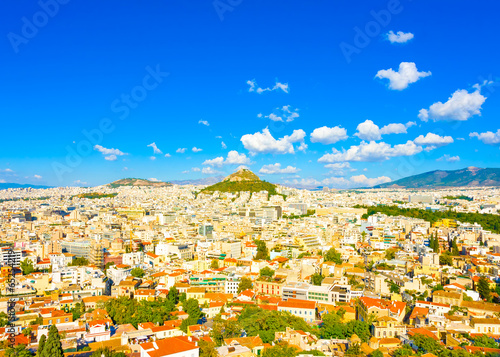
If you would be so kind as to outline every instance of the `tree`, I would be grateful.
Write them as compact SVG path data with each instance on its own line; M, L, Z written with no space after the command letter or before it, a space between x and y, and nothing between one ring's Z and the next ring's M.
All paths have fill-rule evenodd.
M269 253L265 242L260 240L255 240L254 242L257 246L257 253L255 257L256 260L268 260L269 258Z
M179 301L179 293L176 287L174 286L172 286L169 290L168 296L168 300L172 302L175 306Z
M385 259L390 260L395 259L395 251L392 249L387 249L385 252Z
M483 276L481 276L478 281L476 291L480 294L482 298L488 301L491 299L491 292L489 286L489 279Z
M32 273L36 270L35 269L30 259L26 258L21 262L20 266L24 276Z
M260 270L260 276L263 277L268 277L272 278L274 276L274 272L276 272L268 267L265 267Z
M492 338L487 336L487 335L484 334L480 336L474 338L474 346L491 348L495 348L495 349L499 348L499 344Z
M238 288L238 294L248 289L252 289L252 281L250 278L244 277L243 277L240 282Z
M36 357L41 357L43 353L45 347L46 341L46 335L42 335L40 338L37 351L36 352Z
M356 356L354 357L362 356L363 354L359 343L355 343L351 345L348 350L345 354L345 356Z
M383 353L378 349L374 351L373 351L370 356L371 357L383 357Z
M104 348L101 347L92 353L91 357L126 357L126 355L122 352L115 352L112 348L108 347L104 347Z
M324 257L324 261L331 262L333 262L337 264L342 264L341 254L336 251L335 248L332 247L325 253Z
M198 301L195 299L191 298L183 302L183 311L184 311L188 314L188 318L183 320L180 327L183 332L187 333L187 330L188 326L194 325L198 323L198 321L202 316L203 315L200 309Z
M287 342L282 342L277 344L272 347L265 348L263 352L262 357L293 357L297 356L297 350L295 347L289 346Z
M0 327L4 327L8 325L9 323L9 316L4 312L0 312Z
M133 277L140 278L144 277L145 273L143 269L137 267L133 269L132 269L130 273Z
M410 345L406 344L403 345L403 346L395 350L393 354L393 357L404 357L413 356L414 354L414 352Z
M200 350L200 357L218 357L218 353L215 347L216 347L214 343L204 340L200 340L199 344Z
M316 273L314 273L311 277L311 281L313 285L321 286L321 284L325 277L323 275Z
M76 257L78 258L74 258L70 265L71 266L85 266L89 264L89 262L86 258L82 257Z
M64 353L62 347L58 330L55 325L51 325L49 331L48 338L45 344L43 352L42 357L64 357Z
M392 281L390 283L390 292L392 293L399 294L400 292L400 288L397 284Z
M5 357L30 357L34 356L26 347L25 345L18 345L18 346L7 348L5 351Z
M439 256L440 265L446 265L453 266L453 259L449 252L445 251L444 253Z
M30 327L26 327L28 328L25 328L22 332L24 336L30 336L32 332L32 328Z
M455 238L452 242L452 255L454 256L458 256L460 254L459 251L457 243L457 238Z
M241 326L238 322L223 320L219 315L214 318L212 329L210 335L217 346L221 346L224 340L228 338L241 337L241 330L242 330Z
M210 268L213 269L218 269L219 267L219 263L217 259L215 259L211 261Z

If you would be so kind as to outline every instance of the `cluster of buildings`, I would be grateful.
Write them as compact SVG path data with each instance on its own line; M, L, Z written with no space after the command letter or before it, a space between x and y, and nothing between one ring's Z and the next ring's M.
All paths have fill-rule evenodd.
M142 357L184 356L199 357L201 340L210 341L212 321L216 316L226 320L237 319L245 306L254 305L265 309L290 313L319 330L324 315L343 309L343 321L359 320L369 323L371 338L364 341L354 334L345 339L322 339L318 334L290 329L277 332L275 341L284 341L304 352L318 350L329 356L341 356L356 343L366 356L377 350L388 356L405 344L413 345L412 336L423 334L450 348L462 348L472 352L483 351L471 342L475 336L484 334L500 342L500 298L496 292L500 271L500 234L485 229L478 223L443 219L432 223L422 219L377 213L367 217L367 207L379 205L497 215L500 204L499 190L494 188L449 189L415 192L402 190L312 191L279 187L280 195L268 197L267 192L250 192L202 194L199 187L174 185L170 187L118 187L31 189L0 190L0 236L1 246L0 311L7 312L9 275L14 274L16 302L15 308L16 344L23 344L35 352L41 337L53 324L64 334L62 340L65 351L77 353L105 347ZM115 323L104 307L107 301L121 297L149 301L167 298L172 286L187 298L197 300L205 319L183 331L179 326L188 315L179 304L174 318L161 324L143 321L137 325ZM247 336L243 330L241 337L225 340L216 350L219 356L259 356L275 342L265 344L259 336ZM491 293L486 302L478 287L480 277L487 278ZM117 193L115 197L83 198L82 193ZM333 247L339 256L332 261L327 254ZM81 306L83 313L75 320L72 311ZM8 339L6 328L0 328L0 339ZM251 287L240 289L242 280L251 281ZM438 250L430 245L437 236ZM273 274L260 274L267 267Z

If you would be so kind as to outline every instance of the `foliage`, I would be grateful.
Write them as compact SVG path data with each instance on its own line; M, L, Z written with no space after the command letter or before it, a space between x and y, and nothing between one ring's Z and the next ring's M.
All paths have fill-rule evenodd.
M64 357L64 353L62 347L58 330L55 325L51 325L49 330L48 337L46 342L42 353L42 357Z
M391 249L387 249L385 252L385 259L390 260L395 259L395 250Z
M286 342L282 342L277 344L272 347L265 348L263 352L262 357L293 357L297 356L297 350L295 347L289 346Z
M199 319L203 316L199 306L198 300L191 298L183 302L183 311L187 313L188 314L188 318L183 320L181 326L180 325L181 330L187 333L187 327L193 325L197 324Z
M121 297L117 299L111 299L106 302L104 307L115 324L132 324L136 329L139 323L149 321L155 323L163 323L163 322L171 319L170 313L176 310L175 305L170 299L159 299L155 301L138 301L134 299L130 299L126 297Z
M214 318L212 329L210 332L210 335L217 346L221 346L224 339L229 338L240 337L242 328L238 322L233 321L229 321L221 319L219 315Z
M168 297L167 297L169 302L170 301L173 305L177 305L177 302L178 304L180 298L179 293L179 292L175 286L173 286L169 289Z
M297 257L297 259L301 259L308 256L311 256L312 254L308 252L304 252L300 254Z
M399 294L400 292L400 288L397 284L392 281L390 283L390 292L393 293Z
M447 251L444 252L444 253L439 256L439 259L440 265L446 265L453 266L453 259L449 252Z
M216 345L212 342L207 341L202 339L199 343L200 351L200 357L218 357L218 353L216 349L215 350Z
M460 196L444 196L444 199L453 200L462 200L473 201L473 198L472 198L468 196L462 195L458 195Z
M71 266L85 266L89 264L89 262L86 258L82 257L77 257L73 259L73 261L68 265Z
M383 353L378 349L374 351L370 354L370 357L383 357Z
M85 311L85 305L79 302L75 304L75 306L71 309L68 311L71 312L73 316L73 321L75 321L79 319L83 314Z
M439 243L439 239L437 235L437 233L435 233L433 237L432 234L429 241L429 246L435 253L439 253L440 246Z
M329 262L333 262L336 264L342 264L341 254L336 251L335 248L331 247L324 255L324 261Z
M488 301L492 300L491 299L491 292L489 286L489 281L487 277L481 276L478 281L476 291L480 294L482 298L487 300Z
M500 233L500 216L491 214L469 213L450 211L434 211L412 208L400 208L397 206L371 206L369 207L362 207L368 210L367 214L361 217L365 219L374 214L381 213L391 216L403 216L423 219L432 223L436 222L443 219L448 219L457 220L461 222L467 222L472 224L477 223L481 225L486 230L490 230L496 233ZM356 208L362 208L359 204Z
M452 255L454 256L458 256L460 254L457 243L457 238L454 238L452 242L452 247L451 245L452 251Z
M359 343L355 343L351 345L348 350L344 355L347 356L351 356L355 357L362 356L363 354Z
M8 325L9 323L9 316L4 312L0 312L0 327L4 327Z
M268 196L277 195L276 185L263 181L259 180L251 181L232 181L226 180L207 187L201 190L202 193L211 193L216 191L223 192L228 192L232 193L241 192L249 192L253 193L257 192L266 191L268 192Z
M137 267L133 269L132 269L130 273L132 277L140 278L144 277L145 273L144 270L138 267Z
M213 259L211 262L210 267L212 269L218 269L219 267L219 261L217 259Z
M298 354L298 356L305 354L315 356L325 356L325 355L322 351L316 350L312 350L308 351L303 351Z
M44 335L43 334L40 338L37 351L36 353L36 357L38 357L42 356L46 342L46 336Z
M257 246L257 253L255 257L256 260L269 260L269 252L268 250L265 242L261 240L255 240L254 242Z
M415 355L413 350L408 344L404 344L403 346L395 350L393 354L393 357L406 357Z
M24 276L30 274L35 271L35 269L30 259L26 258L21 262L20 266Z
M313 209L311 210L307 210L307 212L306 214L298 215L293 214L289 215L283 215L282 218L287 219L298 219L311 216L315 214L315 210Z
M297 330L302 330L306 332L312 332L311 327L302 319L285 312L265 310L255 306L247 306L239 316L238 321L242 328L244 329L248 336L260 336L264 343L269 343L275 340L275 332L283 332L288 327Z
M325 277L322 275L318 273L314 273L311 277L311 281L313 285L320 286Z
M118 193L105 194L101 193L83 193L85 194L81 194L77 195L71 197L73 198L74 197L83 198L92 199L109 198L117 197Z
M7 348L5 351L5 357L30 357L34 356L26 347L25 345L18 345L18 346Z
M245 290L250 289L252 289L252 281L250 278L244 277L240 280L240 282L238 288L238 294Z
M320 334L322 338L331 339L329 338L340 339L350 338L355 333L363 342L367 342L371 336L370 329L370 325L368 322L357 320L352 320L343 325L342 320L342 309L339 312L326 314L322 316L322 324L320 330Z
M272 278L274 275L275 271L269 268L269 267L265 267L260 270L260 277L267 277Z
M499 344L492 338L487 336L488 335L483 334L474 338L474 346L492 348L499 348Z

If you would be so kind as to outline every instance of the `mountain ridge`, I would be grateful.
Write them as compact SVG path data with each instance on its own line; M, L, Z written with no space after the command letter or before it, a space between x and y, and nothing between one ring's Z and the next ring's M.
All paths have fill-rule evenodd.
M170 182L156 181L146 179L134 178L123 178L125 179L120 179L112 182L108 184L106 184L112 188L115 188L124 186L145 187L143 186L150 187L168 187L173 185Z

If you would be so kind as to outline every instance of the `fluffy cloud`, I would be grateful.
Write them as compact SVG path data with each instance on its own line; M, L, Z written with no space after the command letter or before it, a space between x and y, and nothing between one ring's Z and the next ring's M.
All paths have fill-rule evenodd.
M348 137L346 129L339 126L332 127L322 126L324 127L317 128L310 134L310 138L312 143L333 144L342 140L346 140Z
M156 158L155 156L151 156L150 159L151 160L153 161L157 159Z
M264 116L261 114L256 115L260 118L264 117L277 122L290 122L294 120L299 117L299 112L298 114L299 109L295 108L294 110L290 105L286 105L280 108L276 108L274 112L268 115Z
M262 88L258 86L255 80L256 79L252 80L248 80L247 83L249 86L249 92L255 92L259 94L262 94L263 92L270 91L281 90L287 94L289 90L288 83L284 83L276 82L274 87L270 88L269 87L265 88Z
M202 124L203 125L208 126L210 125L208 121L204 120L199 120L198 124Z
M500 129L498 129L496 133L489 131L483 133L479 133L475 132L469 134L470 137L476 137L485 144L492 145L499 145L500 143Z
M42 176L37 174L35 174L34 177L36 179L42 179Z
M456 162L460 161L460 157L458 156L451 156L446 154L441 157L435 160L438 161Z
M222 140L221 145L222 149L226 149L227 147L227 146Z
M466 90L458 90L453 93L445 103L437 102L433 104L427 109L421 109L418 116L421 120L427 122L429 119L435 121L449 120L454 121L465 121L475 115L481 115L482 104L485 102L486 98L480 92L481 87L479 85L475 85L476 91L470 93Z
M222 157L218 157L213 159L205 160L202 165L205 165L219 167L226 165L247 165L251 164L250 159L243 153L239 153L235 150L233 150L228 153L226 160Z
M375 77L381 79L389 79L389 88L393 90L402 90L408 87L409 84L417 82L421 78L423 78L431 75L431 72L419 72L414 62L401 62L398 71L394 71L392 68L387 70L379 70Z
M358 137L363 140L369 141L380 140L382 137L382 135L391 134L402 134L407 133L408 128L415 125L415 122L409 122L406 124L396 123L392 123L385 126L381 128L372 121L371 120L367 120L357 125L357 131L354 135Z
M98 151L103 154L105 160L109 161L113 161L117 160L117 156L119 156L128 155L118 149L111 148L109 149L104 147L100 145L94 145L94 150Z
M359 176L354 176L349 180L355 184L361 186L366 186L371 187L380 184L389 182L393 181L388 177L386 176L383 176L375 178L368 178L364 175L357 175Z
M211 167L205 167L200 171L204 174L218 174L221 172L219 171L218 171Z
M306 134L302 129L294 130L292 135L277 139L272 136L268 128L266 128L259 132L252 134L247 134L241 137L241 141L246 149L250 151L253 154L262 153L287 154L294 154L295 151L292 143L303 142Z
M343 163L334 163L325 165L325 168L328 168L334 170L340 170L348 168L350 168L350 163L346 162L341 162Z
M194 153L200 152L203 150L201 148L193 147L192 150Z
M0 169L0 173L13 173L14 171L12 169L8 168L6 169Z
M454 142L454 139L450 136L440 136L436 134L432 133L429 133L425 136L421 135L417 137L414 141L415 144L422 146L426 146L426 151L429 151L439 147L444 146L450 144Z
M184 152L188 149L184 148L179 148L175 151L178 153L186 153Z
M162 152L157 146L154 141L153 143L152 143L146 146L148 147L152 147L154 151L154 154L162 154Z
M334 148L333 153L324 155L317 161L321 163L355 162L371 162L388 160L393 157L404 156L411 156L421 152L423 150L421 146L416 145L413 141L410 140L406 143L393 146L384 142L377 142L373 141L369 142L362 141L359 146L352 146L347 150L339 151Z
M387 39L392 43L405 43L414 38L414 34L410 33L411 32L406 33L399 31L395 34L392 30L387 33Z
M301 170L295 167L289 166L285 168L281 168L281 164L279 163L274 163L276 164L264 165L259 171L259 173L264 174L292 174L297 173Z
M163 156L167 158L171 157L171 154L167 153Z

